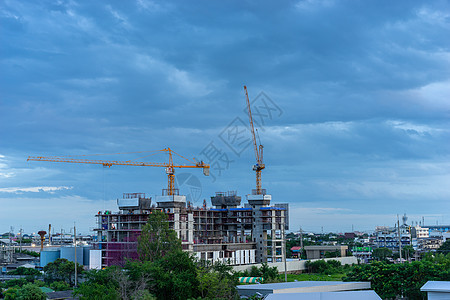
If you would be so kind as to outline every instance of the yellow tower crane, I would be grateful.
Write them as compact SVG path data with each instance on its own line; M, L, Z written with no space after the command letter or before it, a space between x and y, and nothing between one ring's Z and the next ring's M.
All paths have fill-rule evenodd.
M259 195L263 194L263 190L261 186L261 171L265 168L265 164L263 162L263 145L257 143L256 138L254 126L252 116L250 103L248 94L246 86L244 86L244 90L245 90L248 113L251 129L252 137L254 148L256 163L253 167L253 169L256 173L256 194Z
M167 195L174 195L175 193L174 183L175 175L175 168L202 168L204 175L209 176L209 172L210 166L202 161L198 162L188 159L180 155L169 148L156 151L156 153L165 152L169 154L169 161L165 163L142 162L129 160L127 161L99 160L86 159L82 159L74 158L70 156L53 156L49 157L39 156L32 156L28 157L27 161L42 161L57 162L74 163L97 164L103 165L105 167L110 167L114 165L137 166L162 167L165 167L166 174L168 175L168 182ZM175 165L173 161L172 152L191 163L186 165ZM136 153L143 153L141 152L133 152ZM125 154L123 153L115 153L118 154Z

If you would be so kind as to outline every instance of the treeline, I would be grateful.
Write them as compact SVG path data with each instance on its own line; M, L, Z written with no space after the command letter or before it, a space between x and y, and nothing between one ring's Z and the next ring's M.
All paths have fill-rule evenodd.
M422 260L409 263L395 264L384 261L375 261L370 264L358 265L354 266L343 280L346 281L370 281L373 289L378 295L384 299L395 299L400 296L404 296L411 300L418 299L425 299L425 293L420 292L420 288L428 281L432 280L441 281L450 281L450 254L445 255L439 254L429 254Z
M32 300L47 299L46 294L39 289L41 287L47 287L55 291L62 291L71 289L73 285L75 263L72 262L65 259L57 259L56 261L48 264L44 267L45 275L35 269L20 267L14 270L7 272L8 275L22 275L22 278L12 279L0 284L0 298L4 298L6 300ZM81 276L84 271L82 266L78 264L78 271Z

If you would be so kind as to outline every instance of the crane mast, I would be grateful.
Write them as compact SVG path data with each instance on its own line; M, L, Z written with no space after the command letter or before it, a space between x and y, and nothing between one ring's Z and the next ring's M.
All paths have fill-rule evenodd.
M259 146L256 139L256 137L255 130L253 122L250 103L248 93L246 86L244 86L244 88L246 96L246 100L248 111L249 120L251 129L253 143L255 156L256 160L256 164L253 167L253 169L256 173L256 194L259 195L263 194L263 191L261 185L261 171L265 168L265 164L263 162L263 145L259 143Z
M167 195L175 195L174 181L175 183L175 168L202 168L204 175L209 176L209 172L210 166L202 161L198 162L192 162L195 164L187 165L175 165L173 162L172 152L183 158L191 162L191 161L178 154L169 148L165 149L157 151L160 152L167 152L169 155L169 163L154 163L152 162L126 161L100 160L82 159L64 156L53 156L49 157L41 156L29 156L27 161L42 161L57 162L74 163L97 164L103 165L105 167L110 167L114 165L137 166L164 167L167 175L168 175L168 180Z

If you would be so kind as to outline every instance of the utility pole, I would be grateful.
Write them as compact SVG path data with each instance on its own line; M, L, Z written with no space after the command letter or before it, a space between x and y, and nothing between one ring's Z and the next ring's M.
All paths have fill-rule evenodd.
M50 223L49 225L49 246L53 245L52 244L52 237L51 230L52 228Z
M300 244L301 250L299 259L301 259L301 255L302 255L304 250L303 247L303 236L302 229L300 226Z
M75 274L74 287L78 286L77 285L77 258L76 247L77 249L76 242L76 230L75 221L74 224L74 254L75 258L74 256L75 266Z
M284 243L283 248L284 264L285 278L285 282L287 282L287 270L286 253L286 247L287 245L285 231L285 226L283 222L282 225L282 236Z
M398 231L399 247L399 253L400 263L402 263L402 252L401 237L399 221L399 217L397 214L397 227Z
M21 253L22 251L22 243L23 229L21 228L19 232L20 232L20 238L19 242L20 244L19 243L20 251Z

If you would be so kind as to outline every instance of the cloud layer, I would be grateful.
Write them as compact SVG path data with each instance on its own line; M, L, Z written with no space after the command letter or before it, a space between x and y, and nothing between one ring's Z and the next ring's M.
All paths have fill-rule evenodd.
M379 224L393 223L395 214L428 215L430 222L450 223L448 198L450 134L450 39L450 6L447 1L317 1L309 0L274 3L267 1L196 2L168 1L161 3L143 0L131 2L114 1L108 3L70 0L51 3L5 0L0 5L0 152L0 202L14 206L14 199L38 199L44 209L58 205L58 199L87 199L74 202L91 219L95 203L121 197L123 192L143 192L155 196L167 184L164 169L115 166L107 169L93 165L26 162L28 155L79 155L154 150L170 147L189 158L198 157L211 142L228 161L223 171L216 167L214 178L203 178L200 171L192 170L203 186L200 202L217 191L236 190L244 196L254 187L253 152L250 146L237 155L219 136L236 117L247 123L243 85L247 85L252 101L262 90L283 112L269 119L259 131L267 167L263 173L263 184L278 202L289 202L298 214L291 216L291 225L332 230L349 230L350 225L368 230ZM0 224L0 232L27 222L18 213ZM307 210L311 208L327 208L310 219ZM104 157L118 160L139 159L139 155L128 157ZM46 223L51 222L52 214L43 214ZM164 161L166 157L158 156L155 161Z

